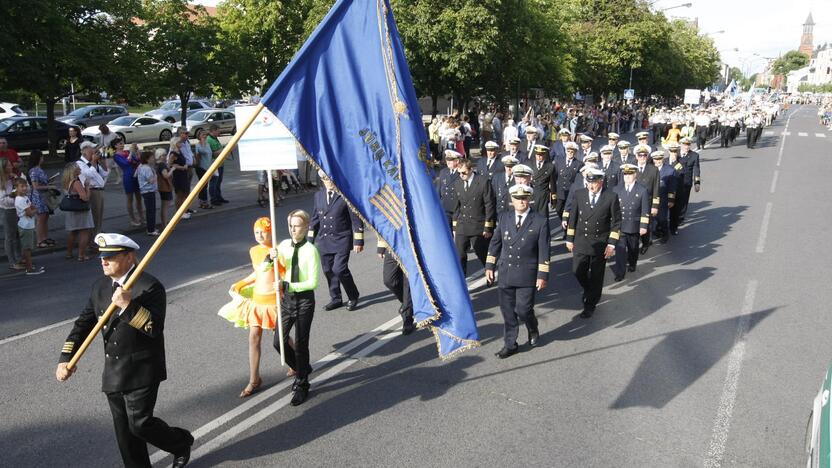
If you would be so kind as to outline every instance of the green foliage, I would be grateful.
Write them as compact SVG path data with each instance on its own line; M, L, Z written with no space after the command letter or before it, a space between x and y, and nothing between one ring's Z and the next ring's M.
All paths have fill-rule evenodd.
M752 88L756 82L758 74L756 73L746 78L745 76L740 82L739 82L742 89L748 90Z
M774 62L772 69L774 74L785 75L792 71L805 67L809 64L809 58L803 53L796 51L789 51Z
M801 92L824 93L832 93L832 83L830 83L819 85L815 85L804 83L799 86L798 91Z
M182 103L181 121L186 121L188 99L195 94L210 94L213 84L220 76L220 63L217 59L218 39L218 28L216 19L209 16L204 7L197 5L189 5L186 0L144 0L142 18L144 22L143 29L146 35L146 51L152 72L147 75L145 85L150 92L162 97L172 94L178 95Z
M729 71L729 81L734 80L738 83L740 83L744 78L742 71L737 67L731 67Z

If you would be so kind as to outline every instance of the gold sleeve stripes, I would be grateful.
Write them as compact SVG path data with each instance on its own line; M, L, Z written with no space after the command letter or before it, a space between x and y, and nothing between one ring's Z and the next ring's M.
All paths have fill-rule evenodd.
M485 228L494 228L496 225L497 224L493 221L486 221L484 224Z
M669 194L668 192L668 199L671 200L675 199L675 193L670 192Z
M610 232L609 238L613 240L619 240L620 236L620 235L619 231L614 231Z
M139 330L142 330L149 333L152 329L152 321L150 312L146 308L142 307L136 312L133 318L129 323L130 326Z
M649 222L649 217L645 216L642 216L640 219L640 223L643 224L648 224Z
M66 341L63 346L61 353L64 354L70 354L73 352L74 348L74 341Z
M387 248L388 246L388 245L384 240L380 239L378 239L377 246L377 248Z
M363 240L364 238L364 233L362 232L355 232L354 235L354 239L357 240Z
M654 197L652 201L653 204L659 204L660 202L660 198L658 197Z
M540 263L542 264L538 264L538 271L548 273L549 271L549 264L547 263Z
M574 228L570 228L568 229L567 230L567 236L574 236L575 234L575 230Z
M486 263L490 263L492 264L496 263L496 257L491 255L488 255L486 258Z

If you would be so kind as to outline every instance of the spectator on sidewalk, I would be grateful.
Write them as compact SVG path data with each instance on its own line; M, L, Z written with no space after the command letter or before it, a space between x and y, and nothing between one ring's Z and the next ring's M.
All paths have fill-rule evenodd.
M18 222L15 205L15 188L14 183L15 179L13 175L11 166L7 159L0 159L0 208L2 208L4 217L3 223L4 229L4 252L6 253L10 270L22 270L25 268L20 262L21 256L21 252L17 226Z
M45 271L44 267L35 268L32 262L32 252L35 246L35 217L37 213L37 208L33 206L29 197L29 184L24 178L18 178L15 183L16 191L15 204L18 220L18 234L20 239L22 258L22 262L25 267L26 275L39 275Z
M113 150L113 159L118 167L120 167L122 175L122 184L126 199L127 212L132 226L137 227L142 225L142 221L145 216L142 200L142 196L135 176L135 172L140 163L138 152L138 147L134 142L130 147L129 151L124 148L124 141L117 138L110 143Z
M186 160L180 151L180 147L189 146L189 143L183 143L180 141L176 141L170 151L168 158L168 165L172 174L172 180L175 198L175 206L177 210L182 206L190 191L190 187L188 181L188 168ZM181 218L185 219L190 219L191 213L186 211Z
M157 182L160 199L160 220L162 226L167 226L169 212L172 206L173 197L172 174L166 159L167 151L162 148L158 148L155 154L155 168L157 176Z
M0 137L0 159L4 159L8 161L10 165L11 171L14 177L18 177L22 174L21 171L23 167L23 163L16 150L9 148L7 140L4 138Z
M157 178L155 167L155 161L153 153L149 151L141 152L140 161L140 165L136 171L136 181L145 205L146 213L146 233L150 236L158 236L159 232L156 228L156 193L158 189Z
M179 127L177 134L171 141L171 151L175 149L184 159L186 181L184 185L186 186L185 195L187 196L190 192L194 170L195 157L193 151L190 141L188 130L184 127ZM188 206L187 214L192 214L196 212ZM184 197L182 200L177 202L177 207L184 201ZM187 220L190 216L183 218Z
M219 141L219 128L216 124L209 126L209 135L206 141L207 141L212 150L213 157L216 158L221 154L224 146ZM225 203L229 203L230 202L222 197L221 187L223 180L225 160L217 170L217 175L216 188L213 194L211 194L211 205L217 205Z
M102 124L99 126L100 136L99 146L103 164L109 172L114 169L117 176L114 184L118 185L121 173L121 170L112 158L115 151L111 143L118 138L118 135L112 132L106 124ZM108 177L105 177L105 184L108 180Z
M94 236L101 232L103 221L104 199L104 187L109 175L109 171L106 166L106 162L102 158L101 154L97 152L94 144L90 142L86 141L81 144L82 157L75 163L81 169L80 180L88 194L89 202L94 226L92 234Z
M208 132L204 130L200 130L197 134L198 141L195 146L195 169L197 177L201 179L208 170L213 162L213 152L210 145L207 140L208 136ZM209 200L209 193L215 194L217 179L216 174L212 174L208 184L200 191L198 195L200 202L200 208L205 209L212 209L213 205ZM210 199L216 199L213 195Z
M34 150L30 153L29 160L29 180L32 187L31 196L32 204L37 208L36 229L36 235L37 248L43 248L55 245L55 241L48 237L48 221L51 211L46 201L54 187L49 184L49 180L41 165L43 161L43 154L38 150Z
M74 162L80 159L81 154L80 149L80 145L83 140L81 137L79 128L74 127L69 127L69 137L64 147L64 156L65 162Z
M66 259L72 259L76 238L78 246L78 260L83 262L88 259L86 253L94 223L91 210L75 211L64 212L65 228L68 234ZM93 192L89 189L90 179L85 183L81 181L81 168L75 163L69 163L64 168L62 175L62 187L68 196L76 196L84 201L90 201L90 193Z

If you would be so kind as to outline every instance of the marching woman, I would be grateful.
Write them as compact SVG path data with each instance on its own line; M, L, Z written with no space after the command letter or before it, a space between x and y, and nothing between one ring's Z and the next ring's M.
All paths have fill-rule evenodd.
M253 272L243 279L233 284L229 293L234 300L221 308L219 315L227 319L237 327L249 329L249 359L250 371L249 382L240 394L240 398L245 398L256 392L262 384L259 368L261 353L260 347L263 329L274 330L276 325L276 300L273 250L271 233L273 229L269 217L261 217L255 221L253 229L257 245L253 246L249 251ZM279 264L281 276L285 268ZM295 375L291 369L288 375Z

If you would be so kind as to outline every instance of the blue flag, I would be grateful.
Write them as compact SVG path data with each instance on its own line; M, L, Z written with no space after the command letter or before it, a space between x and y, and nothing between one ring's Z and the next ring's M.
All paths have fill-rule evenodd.
M338 0L330 11L260 101L277 116L293 135L311 163L324 171L332 180L352 210L386 242L408 277L417 325L430 327L435 335L440 358L479 345L472 305L443 210L432 184L426 133L401 41L387 0Z

